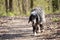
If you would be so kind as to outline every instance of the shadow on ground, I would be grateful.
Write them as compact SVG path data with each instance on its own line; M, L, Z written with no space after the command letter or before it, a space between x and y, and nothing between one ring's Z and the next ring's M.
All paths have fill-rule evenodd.
M3 39L12 39L18 37L24 37L20 34L2 34L4 35L0 35L0 38Z
M34 38L43 39L55 39L57 37L54 37L43 35L34 36L28 33L24 33L20 34L6 34L0 35L0 39L9 39L20 38L33 38L36 39Z

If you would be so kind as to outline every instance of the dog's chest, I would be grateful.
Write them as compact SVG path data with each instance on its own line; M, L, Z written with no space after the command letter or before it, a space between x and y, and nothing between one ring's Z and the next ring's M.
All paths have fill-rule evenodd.
M34 19L33 22L36 23L36 19Z

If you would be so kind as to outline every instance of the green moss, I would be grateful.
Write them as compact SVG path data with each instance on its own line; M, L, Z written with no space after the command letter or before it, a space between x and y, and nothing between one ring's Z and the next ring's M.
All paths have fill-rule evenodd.
M14 16L16 15L12 12L8 12L7 15L8 16Z
M6 12L0 12L0 16L7 16Z
M52 20L53 22L57 22L60 21L60 18L53 18Z
M2 0L3 1L0 0L0 16L29 16L30 14L30 10L32 9L29 9L29 10L26 14L22 12L24 11L19 10L16 3L14 4L12 5L17 7L15 7L13 12L9 12L7 13L3 11L6 11L4 3L6 1ZM59 13L60 11L60 10L56 9L58 10L54 9L57 10L53 12L52 1L53 0L33 0L33 7L41 6L45 11L46 14L50 14ZM57 4L57 0L56 1L54 0L55 2L55 4ZM55 20L58 20L54 18L53 20L57 21ZM21 12L20 13L20 11L21 11Z

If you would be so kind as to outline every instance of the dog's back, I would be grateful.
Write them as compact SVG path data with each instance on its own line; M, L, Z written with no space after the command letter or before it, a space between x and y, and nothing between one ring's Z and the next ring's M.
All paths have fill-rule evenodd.
M41 23L45 22L45 13L43 9L39 7L37 7L31 10L31 14L29 18L29 21L31 21L35 18L37 18L37 22Z

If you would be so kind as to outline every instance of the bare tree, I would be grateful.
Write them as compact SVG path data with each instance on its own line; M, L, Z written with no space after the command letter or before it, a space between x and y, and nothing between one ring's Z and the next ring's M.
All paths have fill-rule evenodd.
M13 8L12 7L12 0L9 0L9 9L11 12Z
M5 2L6 12L8 12L8 0L5 0Z

